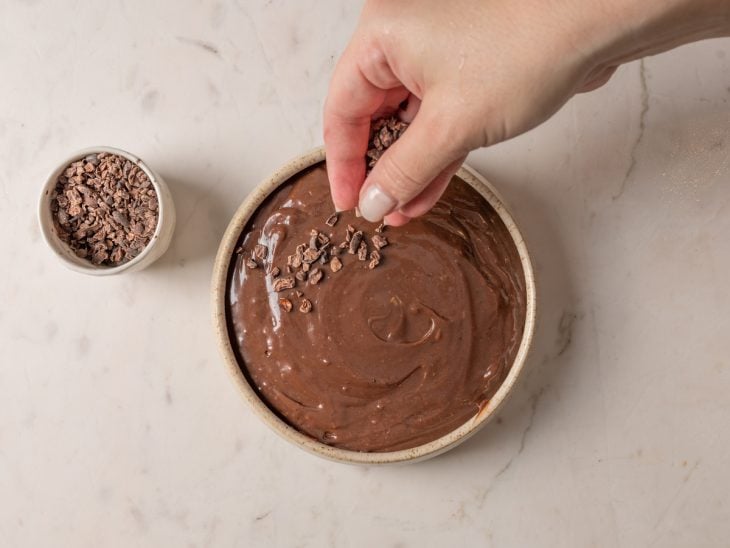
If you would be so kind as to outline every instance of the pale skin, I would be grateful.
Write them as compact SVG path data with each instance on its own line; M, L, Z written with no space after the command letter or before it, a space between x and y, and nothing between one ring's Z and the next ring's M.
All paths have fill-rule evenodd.
M364 218L398 226L426 212L434 205L469 151L512 138L544 122L576 93L591 91L605 84L620 64L701 39L730 36L730 0L368 0L364 7L357 29L339 61L331 82L324 114L324 137L333 202L339 212L358 206ZM366 179L364 159L371 119L396 112L411 125L402 138L387 150ZM398 110L407 101L407 109Z

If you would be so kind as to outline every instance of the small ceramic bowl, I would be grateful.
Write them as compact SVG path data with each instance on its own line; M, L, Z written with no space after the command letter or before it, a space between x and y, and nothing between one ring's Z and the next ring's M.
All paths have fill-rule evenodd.
M226 298L231 259L238 240L249 220L266 198L281 185L301 171L325 159L324 148L318 148L291 161L261 183L244 201L234 215L222 239L215 262L212 284L213 319L219 347L228 369L247 402L256 414L278 434L301 448L321 457L344 463L367 465L413 462L429 458L449 450L473 435L491 419L510 393L522 370L533 338L536 316L536 293L534 276L529 254L522 236L502 200L491 185L479 174L467 166L462 166L457 175L481 194L500 216L515 242L523 266L526 290L526 319L521 343L518 352L506 378L492 399L474 416L458 428L436 440L410 449L387 452L360 452L337 448L322 443L298 431L279 418L257 394L256 390L250 385L237 360L229 335Z
M176 218L174 204L168 187L161 177L153 172L142 160L123 150L111 147L100 146L81 150L64 159L49 175L43 187L39 203L38 214L41 231L46 242L61 262L74 271L94 276L107 276L142 270L162 256L170 245L175 226ZM130 160L146 173L157 195L158 201L158 222L154 233L149 243L138 255L128 262L114 267L95 265L89 260L78 257L69 246L62 241L58 235L54 223L51 208L51 196L59 177L70 164L89 155L102 152L117 155Z

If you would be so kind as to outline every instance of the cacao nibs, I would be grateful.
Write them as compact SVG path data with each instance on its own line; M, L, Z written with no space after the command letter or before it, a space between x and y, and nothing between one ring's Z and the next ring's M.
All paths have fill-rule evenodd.
M331 227L335 226L339 218L339 217L338 213L333 213L325 222L325 224Z
M362 238L362 231L356 231L351 237L349 241L349 254L357 254Z
M368 252L367 248L367 244L363 241L361 241L357 252L358 258L361 262L367 260Z
M135 163L120 156L103 152L96 154L91 154L69 165L58 178L51 197L50 207L59 238L67 244L78 257L90 260L94 265L119 266L136 257L150 242L156 229L159 216L159 204L157 195L147 174Z
M327 246L330 242L330 238L323 233L318 233L317 238L318 244L322 247Z
M377 249L370 252L370 262L368 266L369 269L373 269L380 264L381 256L380 252Z
M335 273L342 269L342 263L340 259L336 257L333 257L330 262L330 270L334 273Z
M379 250L388 245L388 243L387 238L379 234L375 234L371 239L371 241L374 247Z
M295 287L296 283L295 279L289 275L288 277L280 278L275 281L273 285L274 292L280 292L287 289L291 289Z
M273 291L280 292L294 289L298 281L308 285L317 285L325 280L325 269L328 264L331 273L336 273L343 269L345 265L338 255L345 250L350 254L356 255L358 261L369 261L366 265L368 269L374 269L382 260L381 249L389 244L387 239L381 234L385 226L381 224L372 236L368 235L351 225L347 225L344 236L346 240L336 245L332 243L330 236L315 229L310 231L308 242L299 244L293 253L287 257L286 271L289 276L279 277L282 271L279 267L269 264L267 272L273 280ZM297 289L289 294L288 298L283 296L279 298L279 306L287 312L295 309L294 301L298 300L298 310L302 313L310 313L314 307L312 301L305 297L303 292ZM248 268L255 269L264 264L265 259L269 256L269 249L262 244L257 244L250 253L241 246L234 253L246 256L245 263ZM331 220L338 214L333 214L324 223L331 227L337 220ZM372 245L372 249L369 249L367 237Z
M255 258L260 260L262 261L266 258L268 251L267 247L261 244L257 244L254 249L254 250L253 254Z
M320 268L315 268L309 273L308 277L308 281L310 285L315 285L320 282L322 278L324 273L323 272Z
M310 248L305 250L303 256L302 261L310 264L314 262L318 259L320 255L320 250Z
M371 170L386 150L406 131L408 124L398 119L397 115L386 118L381 118L372 122L370 130L369 147L366 156L366 167L368 173Z
M310 233L309 249L317 251L318 247L318 235L319 235L318 231L313 229Z

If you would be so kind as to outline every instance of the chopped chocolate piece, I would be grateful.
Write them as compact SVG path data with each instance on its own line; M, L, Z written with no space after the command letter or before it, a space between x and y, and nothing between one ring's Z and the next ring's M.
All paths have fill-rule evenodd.
M273 278L275 278L280 275L280 270L278 267L274 266L272 268L271 266L270 272L269 272Z
M319 258L320 254L319 250L309 248L309 249L305 250L302 261L306 263L311 263L315 261Z
M302 263L303 257L302 251L299 246L296 250L295 254L288 257L287 261L287 265L295 269L300 267Z
M343 266L341 261L338 257L333 257L330 262L330 268L333 273L338 271L341 270L342 266Z
M359 261L363 261L367 259L368 250L367 249L367 245L364 241L360 243L357 253Z
M319 268L313 268L309 274L308 279L309 284L314 285L316 285L322 279L323 275L323 271Z
M383 232L384 232L386 224L382 223L375 229L375 232L379 234Z
M256 259L263 260L266 258L268 251L267 247L261 244L257 244L254 249L254 253L253 254Z
M280 307L287 312L291 312L293 308L293 304L292 303L289 299L285 298L280 298L279 301Z
M375 234L371 239L372 243L375 248L379 250L388 245L388 241L387 238L379 234Z
M318 231L314 229L313 228L310 232L309 249L316 250L318 249Z
M129 227L129 220L126 214L115 209L112 213L112 218L118 223L124 227ZM91 205L96 205L94 200L92 200ZM90 204L85 204L88 205Z
M295 287L296 283L295 279L289 275L288 277L280 278L275 281L273 285L274 292L280 292L287 289L291 289Z
M309 313L312 309L312 304L310 300L305 298L303 299L302 299L299 307L299 311L302 313Z
M374 269L375 267L379 265L381 259L381 255L379 251L377 250L373 250L370 254L370 262L368 266L369 269Z
M295 278L300 281L304 281L307 277L307 273L305 271L301 270L295 274Z
M305 261L302 265L302 270L303 272L307 272L310 270L311 264L306 262Z
M258 265L254 259L250 257L246 261L246 266L250 269L255 269L259 266Z
M326 248L321 250L322 252L319 258L320 265L321 264L326 264L329 258L329 253L327 249Z
M357 253L362 239L362 234L361 230L354 233L349 241L349 254L353 254Z
M336 212L326 219L325 224L331 227L335 226L339 218L339 216L337 212Z
M356 230L353 226L348 224L346 230L345 241L349 243L351 239Z
M324 246L330 243L330 239L327 235L323 233L319 233L317 236L317 240L320 245L320 246Z

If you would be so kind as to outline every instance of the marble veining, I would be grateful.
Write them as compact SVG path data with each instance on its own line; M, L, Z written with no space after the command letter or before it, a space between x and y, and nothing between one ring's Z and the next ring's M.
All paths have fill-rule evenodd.
M513 396L491 424L455 451L415 466L360 468L333 464L301 452L275 436L249 412L218 357L210 321L209 285L213 256L228 219L255 184L289 158L321 143L321 112L329 77L356 21L360 3L269 0L69 2L3 0L0 21L0 266L0 538L3 546L561 546L724 546L730 536L727 461L730 442L726 420L730 406L730 289L726 283L730 262L730 40L706 41L622 67L605 88L575 98L543 126L512 141L470 155L469 163L493 182L511 206L533 254L540 297L540 319L533 352ZM39 189L47 172L71 150L97 144L114 145L139 155L169 182L178 210L178 228L169 252L147 271L114 279L91 279L65 270L44 246L34 216Z

